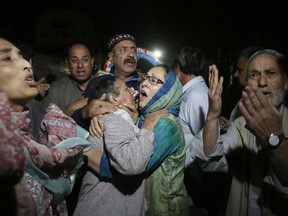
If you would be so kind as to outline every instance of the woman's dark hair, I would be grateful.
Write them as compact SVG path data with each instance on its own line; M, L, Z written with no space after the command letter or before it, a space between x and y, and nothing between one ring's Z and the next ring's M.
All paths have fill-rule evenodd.
M104 75L97 77L92 85L91 90L91 95L89 99L88 100L88 104L91 100L95 99L99 99L103 94L106 94L106 96L105 100L108 101L109 95L110 94L112 93L118 96L120 93L117 85L116 84L117 79L115 76L107 75Z
M181 71L185 74L193 74L196 76L201 75L204 67L204 55L202 51L198 48L194 48L186 46L185 46L181 48L181 49L175 58L174 57L173 67L177 67L177 65L178 65Z
M169 65L166 63L163 63L159 64L153 67L161 67L165 69L167 74L168 74L169 70Z

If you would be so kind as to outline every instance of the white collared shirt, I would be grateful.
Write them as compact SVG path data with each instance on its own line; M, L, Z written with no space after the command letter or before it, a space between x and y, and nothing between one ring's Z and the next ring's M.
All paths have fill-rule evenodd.
M208 98L208 88L202 76L198 76L191 80L183 86L183 90L181 103L179 117L180 122L184 133L185 139L186 158L185 165L186 167L193 162L195 157L193 153L193 139L196 134L201 130L204 125L206 118L208 110L209 103Z

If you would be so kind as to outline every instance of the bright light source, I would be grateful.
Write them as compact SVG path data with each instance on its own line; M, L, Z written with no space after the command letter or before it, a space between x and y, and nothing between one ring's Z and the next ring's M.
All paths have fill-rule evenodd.
M162 56L162 52L158 50L156 50L155 52L154 50L153 56L154 54L155 58L160 58Z

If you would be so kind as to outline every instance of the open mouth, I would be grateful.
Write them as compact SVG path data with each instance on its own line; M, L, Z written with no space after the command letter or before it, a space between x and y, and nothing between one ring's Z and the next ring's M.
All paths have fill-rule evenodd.
M36 87L36 81L34 79L33 75L30 75L26 77L25 82L26 82L28 86L32 87Z
M82 77L86 75L85 71L77 71L77 75L80 77Z
M271 93L266 91L262 93L266 96L272 95L271 94Z
M140 98L141 100L145 98L147 98L147 93L146 92L142 90L140 93Z
M130 66L134 66L136 62L135 63L135 59L131 58L127 59L124 61L124 64L128 64Z

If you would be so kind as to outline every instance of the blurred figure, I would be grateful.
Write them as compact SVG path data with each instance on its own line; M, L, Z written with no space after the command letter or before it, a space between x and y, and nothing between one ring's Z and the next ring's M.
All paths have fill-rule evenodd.
M242 90L246 86L247 76L247 67L249 59L254 53L258 51L264 49L261 47L248 47L244 49L240 51L240 52L238 55L236 65L236 70L234 74L234 77L237 78L237 81Z
M51 73L50 73L46 76L46 80L48 84L50 84L55 81L56 81L57 77L57 76Z
M77 43L72 45L68 48L66 62L70 71L69 75L57 80L52 83L48 93L43 100L41 104L41 110L44 114L46 109L49 105L51 103L55 104L62 110L66 113L66 106L82 96L85 89L88 83L92 76L92 72L94 64L94 60L92 51L84 44L80 43Z
M234 74L234 76L237 80L237 82L241 90L243 90L246 85L247 75L246 71L249 58L257 51L264 49L264 48L256 46L254 47L248 47L240 51L237 58L236 65L236 70ZM228 128L230 123L241 115L237 103L231 112L229 120L226 117L222 116L219 119L220 129L221 127L222 132L226 132Z
M42 100L45 96L50 87L50 84L46 83L43 83L45 79L46 78L41 78L40 80L36 82L36 86L38 91L38 95L34 98L29 101L26 105L26 106L29 110L28 118L30 119L30 122L28 126L28 129L31 133L35 139L35 140L39 142L40 141L39 137L40 133L40 125L43 118L43 114L40 110L40 104Z
M39 138L40 130L40 125L43 118L43 115L40 110L40 103L46 94L46 93L50 87L50 84L46 83L42 83L45 81L45 78L42 78L36 82L36 86L38 91L38 95L30 100L26 105L29 111L28 117L30 120L28 127L29 132L32 134L36 141L40 142L40 136ZM19 44L19 48L24 59L26 59L32 66L35 51L32 47L25 44Z

